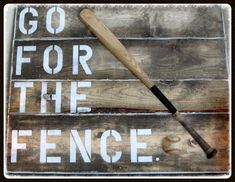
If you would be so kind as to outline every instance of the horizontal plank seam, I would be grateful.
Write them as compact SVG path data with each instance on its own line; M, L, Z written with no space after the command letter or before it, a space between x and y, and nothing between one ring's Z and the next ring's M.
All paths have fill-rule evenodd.
M226 38L224 37L118 37L118 39L123 40L176 40L180 39L185 40L223 40ZM95 37L44 37L40 38L16 38L15 41L33 41L42 40L47 41L64 40L97 40L97 38Z
M158 116L165 115L172 115L171 113L167 112L163 112L145 113L34 113L30 112L24 113L14 112L10 112L9 115L19 115L26 116L24 115L31 116L96 116L101 115L107 116L105 115L112 116L127 116L144 115L160 115ZM180 112L181 114L186 115L209 115L226 114L231 114L228 112Z
M190 172L186 171L179 171L163 172L165 171L159 172L140 172L136 171L128 172L99 172L95 171L83 172L56 172L46 171L40 172L22 171L8 171L5 173L20 174L89 174L93 173L100 174L116 174L114 175L121 174L183 174L181 173L188 174L201 174L206 173L204 174L213 173L219 174L217 173L222 173L224 174L229 172L227 171L194 171Z
M139 79L80 79L82 80L76 79L12 79L11 81L15 82L18 81L92 81L107 82L105 81L110 82L123 82L121 81L125 82L130 81L136 82L138 81L139 83ZM228 79L218 79L204 78L206 79L202 78L204 79L150 79L153 81L161 81L159 82L164 81L162 82L167 81L228 81Z

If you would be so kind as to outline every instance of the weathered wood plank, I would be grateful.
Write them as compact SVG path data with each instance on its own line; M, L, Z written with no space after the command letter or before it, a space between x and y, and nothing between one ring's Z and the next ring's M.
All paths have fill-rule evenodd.
M77 101L77 107L91 107L91 112L147 112L166 111L166 109L158 99L154 97L150 91L138 81L91 81L91 87L81 88L76 89L78 94L86 94L86 100ZM228 99L228 81L215 80L207 81L193 80L195 81L175 81L171 82L163 81L159 81L155 82L166 96L170 99L177 108L182 111L228 111L229 104ZM26 88L26 113L40 113L41 101L41 88L42 82L38 81L35 81L32 88ZM66 81L62 81L61 102L61 113L70 113L71 96L71 82ZM10 112L19 112L20 92L20 88L14 88L14 81L12 85ZM55 113L55 101L50 99L47 103L47 113ZM48 94L55 94L55 90L56 82L52 81L48 81Z
M183 115L186 119L210 144L218 149L218 154L213 158L208 160L199 146L192 146L188 143L191 137L183 128L180 124L173 119L171 115L163 115L154 114L150 115L120 115L66 116L19 116L11 115L8 124L7 159L7 171L19 171L45 172L73 172L77 173L90 171L94 174L100 172L166 172L217 172L221 171L223 173L229 170L229 126L228 121L230 117L226 114L189 114ZM81 154L77 150L77 159L76 163L70 163L70 134L72 129L78 131L84 143L84 133L86 129L91 129L91 139L92 151L90 163L84 163ZM138 149L138 156L145 155L152 156L154 162L136 163L131 162L130 141L130 129L151 129L151 135L147 136L138 136L138 142L148 143L146 149ZM56 149L47 149L47 156L61 156L61 163L54 164L40 163L40 130L61 130L61 136L48 136L47 142L56 143ZM114 155L116 151L122 151L122 155L119 161L115 163L108 163L103 160L100 151L100 143L101 139L98 133L101 133L107 130L116 130L121 135L122 141L117 143L111 136L107 141L107 147L108 155ZM18 136L18 143L26 143L27 150L17 150L17 163L10 163L11 143L11 130L32 130L32 136ZM181 139L178 145L180 152L173 154L166 153L162 148L162 139L170 134L174 134ZM158 157L159 161L154 160Z
M94 78L97 79L134 79L135 77L105 48L101 44L98 40L91 40L84 39L80 40L48 41L24 41L16 42L14 51L13 68L13 79L88 79ZM128 51L134 56L139 64L148 75L153 79L183 79L198 78L202 79L206 78L221 79L227 78L227 73L225 59L224 44L223 40L152 40L122 40L123 44L127 47ZM43 66L44 54L45 49L51 45L57 45L63 50L63 66L60 72L52 75L46 72ZM93 56L86 62L92 73L91 75L87 75L80 63L78 65L78 74L73 75L73 45L89 45L93 51ZM16 75L16 70L17 48L20 46L36 46L36 51L23 51L22 57L30 58L30 63L22 63L22 75ZM55 51L51 51L55 53L50 55L50 67L55 68L57 64L57 57ZM86 51L80 51L81 55L87 54Z
M232 36L231 35L232 31L231 16L231 9L230 5L226 4L228 5L225 5L221 7L221 11L223 19L223 23L225 42L226 59L227 69L228 71L226 72L230 72L230 68L231 58L230 54L231 50L230 43L231 45L231 40Z
M65 13L65 25L63 31L57 34L52 34L47 31L46 26L46 19L48 10L56 5L44 6L42 5L38 6L31 6L38 12L38 16L33 17L32 15L26 14L24 25L26 29L30 29L29 20L38 20L37 30L31 34L24 34L19 31L19 15L25 7L30 7L28 6L19 6L17 16L16 39L49 37L77 37L92 36L90 32L86 29L79 19L79 13L82 8L87 7L93 9L96 15L119 37L194 37L219 37L223 36L223 27L220 14L220 10L218 6L199 6L189 5L185 6L179 5L169 5L165 6L159 5L103 5L99 6L95 5L81 5L65 6L61 5L57 6L63 9ZM52 27L59 27L59 13L54 13L52 20Z

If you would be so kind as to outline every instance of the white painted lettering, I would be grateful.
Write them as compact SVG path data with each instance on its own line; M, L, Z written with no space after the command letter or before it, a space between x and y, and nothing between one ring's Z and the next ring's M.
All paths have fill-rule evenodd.
M36 51L36 46L17 46L17 50L16 63L16 75L21 75L22 69L22 63L30 63L30 58L25 58L21 55L23 55L23 51Z
M85 163L87 163L91 162L91 130L85 130L85 147L84 145L77 131L78 130L71 130L70 139L70 161L71 163L75 163L76 161L76 148L77 146Z
M117 131L113 130L108 130L104 132L101 137L100 152L102 157L106 162L110 163L114 163L118 161L121 157L122 153L121 151L116 151L114 156L110 157L107 153L107 138L112 135L115 139L117 141L121 141L121 137L119 133Z
M61 48L59 46L55 45L50 45L52 46L49 46L45 49L44 54L43 63L43 67L46 72L50 74L55 74L61 71L61 70L63 66L63 52ZM57 52L57 65L54 69L50 68L49 64L50 60L49 58L50 52L53 50Z
M43 163L61 163L61 157L54 157L56 156L47 157L47 149L56 149L56 144L54 143L47 143L47 135L50 136L56 136L61 135L61 130L41 130L40 147L40 162Z
M77 46L79 45L74 45L73 48L73 72L72 70L73 75L77 75L79 71L78 60L80 60L80 62L84 70L87 75L91 75L92 73L87 63L87 61L91 58L93 53L92 54L92 49L87 45L83 45ZM83 56L79 56L79 51L81 50L86 51L87 54Z
M71 82L71 90L70 107L71 113L82 112L90 112L91 110L91 108L87 107L77 107L77 100L86 100L86 95L84 94L77 94L77 90L78 88L87 87L91 87L91 82Z
M60 82L56 82L56 93L54 94L49 93L50 97L50 100L55 100L55 111L56 113L60 113L61 111L61 97L62 83ZM42 82L41 95L41 113L46 113L47 109L47 104L48 100L44 97L46 93L47 94L48 94L47 91L47 82Z
M12 143L11 148L11 163L16 163L17 161L17 150L20 149L26 149L26 144L24 143L18 143L18 136L31 136L32 134L32 130L12 130L12 138L11 145Z
M131 129L130 131L130 135L131 151L131 162L152 162L152 156L138 156L137 153L137 149L141 148L144 149L148 146L147 145L146 143L138 143L137 140L137 135L151 135L151 129Z
M19 19L19 30L24 34L31 34L35 32L37 28L37 24L38 24L37 20L31 20L29 21L29 25L31 25L31 28L27 30L24 25L25 25L25 17L27 13L29 13L34 17L38 16L38 13L34 8L28 7L24 9L20 12Z
M56 34L62 32L64 28L65 24L65 13L63 9L59 7L52 7L52 9L51 7L47 13L46 20L46 27L49 33L50 32L52 34ZM57 28L53 28L52 25L52 17L55 12L59 13L60 17L59 15L59 27Z
M20 88L20 95L19 108L19 112L25 112L26 98L26 88L33 87L33 82L15 82L14 85L15 88Z

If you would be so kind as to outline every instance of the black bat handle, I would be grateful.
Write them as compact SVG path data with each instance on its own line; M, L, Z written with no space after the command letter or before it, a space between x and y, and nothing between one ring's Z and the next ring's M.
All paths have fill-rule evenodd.
M208 159L214 157L216 155L217 151L217 150L212 148L196 131L188 124L185 121L183 116L177 111L174 115L177 121L179 121L183 127L187 130L194 139L200 146L204 151L205 152Z
M216 155L217 151L217 150L212 148L195 130L188 124L185 122L184 118L177 110L173 105L165 96L158 88L155 84L154 86L150 88L150 89L155 96L167 107L169 111L173 114L177 121L179 121L181 124L188 132L200 146L206 154L206 155L208 159L213 157Z

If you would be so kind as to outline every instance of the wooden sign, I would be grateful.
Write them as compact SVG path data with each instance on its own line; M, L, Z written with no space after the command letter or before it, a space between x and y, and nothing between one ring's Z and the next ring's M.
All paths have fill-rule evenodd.
M226 38L223 25L225 21L223 14L225 10L221 6L139 5L53 5L27 6L19 5L16 12L14 46L11 70L6 141L6 172L7 176L20 175L70 175L74 176L85 175L182 175L186 174L211 175L221 175L228 174L230 169L229 151L230 153L229 138L230 127L229 120L229 100L228 59L225 46ZM122 65L109 52L85 27L79 19L79 11L85 7L92 9L120 39L130 52L137 60L139 64L183 114L187 120L208 142L218 150L218 154L213 159L207 159L202 150L181 125L168 113L166 108Z

